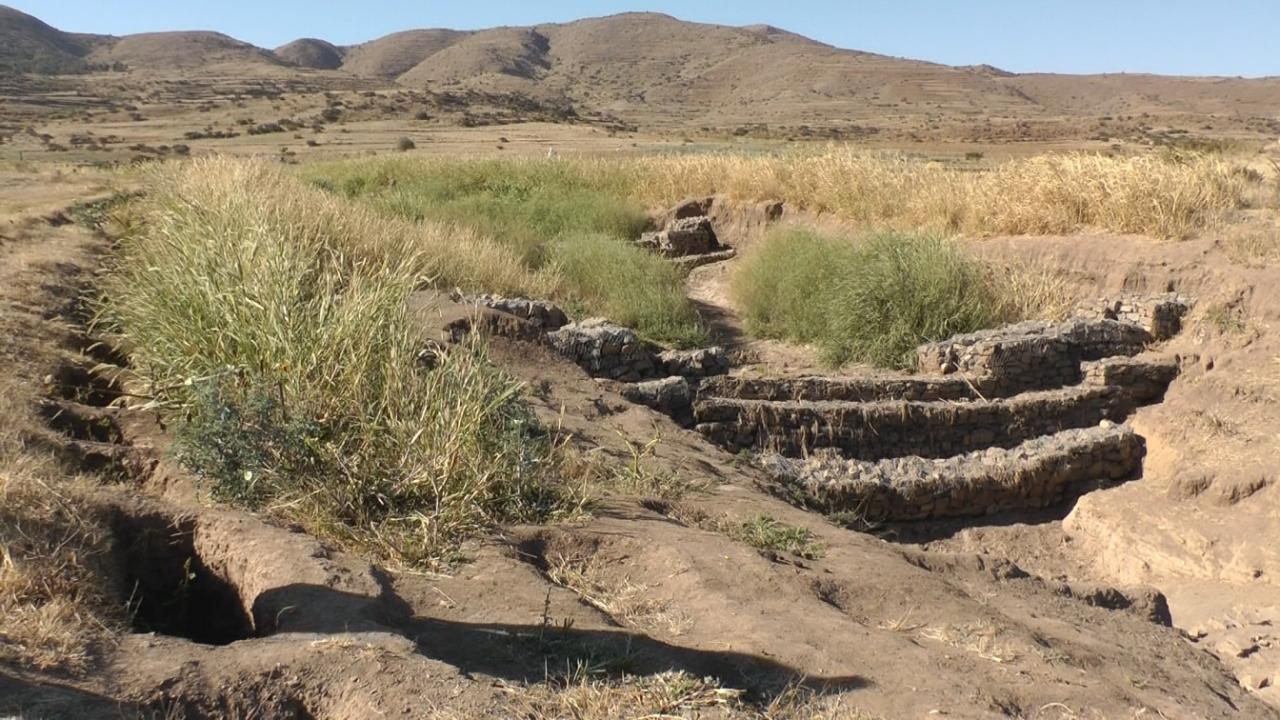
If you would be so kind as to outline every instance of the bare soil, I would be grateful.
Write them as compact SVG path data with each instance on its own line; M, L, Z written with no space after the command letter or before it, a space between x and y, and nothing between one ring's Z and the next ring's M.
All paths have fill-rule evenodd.
M1138 425L1154 439L1149 476L1045 516L996 518L980 527L915 528L930 539L855 533L777 498L761 472L648 409L635 405L537 345L494 339L494 360L527 383L538 416L608 467L634 461L637 447L659 438L638 460L655 485L685 492L612 492L582 521L553 526L499 528L463 549L467 560L446 576L391 570L327 547L305 533L202 501L197 483L167 459L165 418L111 402L120 391L88 368L126 360L96 350L78 299L109 252L109 240L36 208L55 195L35 194L38 201L16 202L0 250L8 387L32 409L55 401L59 422L31 428L32 452L52 452L101 482L97 500L120 561L105 581L137 592L132 632L116 635L87 672L51 673L0 665L1 709L52 718L140 713L173 717L513 717L527 713L529 693L560 668L587 662L604 677L681 670L745 690L749 701L764 702L797 682L837 697L864 714L895 718L1280 717L1280 713L1236 679L1269 657L1261 642L1241 662L1216 646L1245 626L1271 632L1263 602L1276 575L1267 546L1235 533L1240 526L1275 535L1275 489L1223 471L1210 450L1230 451L1242 470L1275 455L1267 405L1245 391L1263 392L1277 353L1265 335L1211 335L1199 318L1184 336L1188 370L1164 406L1140 414ZM986 242L986 252L1044 253L1068 269L1097 274L1090 290L1176 286L1208 304L1248 288L1245 318L1262 330L1273 315L1271 270L1245 271L1220 259L1211 240L1179 245L1072 238ZM1158 625L1140 613L1094 606L1061 585L1101 579L1121 585L1169 583L1177 628ZM814 558L754 547L710 529L701 519L749 520L760 515L810 530L822 550ZM1210 395L1242 435L1190 424ZM1209 538L1207 547L1237 546L1251 553L1199 553L1181 542L1193 532ZM1178 480L1168 468L1212 471L1210 482ZM437 329L450 311L420 321ZM1224 609L1234 603L1256 612L1248 617ZM1185 513L1214 520L1180 524ZM1237 388L1224 401L1219 381Z

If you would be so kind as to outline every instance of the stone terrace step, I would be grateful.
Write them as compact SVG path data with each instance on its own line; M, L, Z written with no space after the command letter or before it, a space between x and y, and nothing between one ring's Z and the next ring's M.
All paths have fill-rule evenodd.
M827 512L851 512L870 522L913 520L984 515L1002 511L1046 507L1065 500L1069 494L1087 490L1094 484L1139 476L1145 451L1145 441L1126 425L1070 430L1035 438L1010 449L992 448L945 459L902 457L871 462L844 459L828 454L801 460L771 454L761 460L773 478L801 496L807 502Z
M1175 357L1148 355L1132 357L1115 357L1082 363L1083 384L1097 386L1115 386L1122 389L1135 407L1161 401L1167 389L1180 373L1179 365Z
M733 450L748 449L769 450L790 456L800 456L815 449L830 448L856 459L871 460L900 456L947 457L994 446L1011 447L1034 437L1097 424L1104 419L1121 421L1130 409L1127 397L1119 388L1108 386L1078 386L1065 389L1027 393L1007 399L960 402L932 401L815 402L750 400L701 396L694 406L696 429L712 441Z
M990 396L1007 397L1021 392L1062 387L1080 382L1082 378L1081 362L1116 356L1132 356L1141 352L1156 338L1140 325L1108 319L1078 318L1059 324L1032 321L954 337L944 341L922 345L917 351L918 367L922 373L943 375L962 374Z
M700 387L698 396L706 398L717 397L731 399L783 401L832 401L865 402L881 400L911 400L926 401L949 400L976 400L982 397L970 382L960 377L913 376L909 377L880 377L874 376L856 377L808 376L792 378L755 378L723 376L709 380Z

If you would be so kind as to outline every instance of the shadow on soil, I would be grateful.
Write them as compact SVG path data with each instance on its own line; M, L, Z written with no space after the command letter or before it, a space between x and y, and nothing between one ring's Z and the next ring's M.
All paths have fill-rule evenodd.
M381 598L378 622L415 642L422 655L455 666L463 673L495 677L514 682L543 682L549 675L590 676L646 675L680 670L698 677L715 677L727 686L746 689L753 700L767 699L788 686L797 685L819 691L843 691L867 686L860 676L806 677L797 669L766 658L745 653L682 647L623 629L580 629L548 617L539 625L478 623L414 616L410 607L392 592ZM260 596L255 606L276 607L310 606L355 608L368 605L370 599L315 585L298 584L273 589ZM365 612L355 624L345 613L310 613L306 631L334 634L369 630L370 613Z
M39 720L59 718L128 718L141 716L140 708L102 696L48 681L39 682L10 675L0 667L0 716L21 718L25 720Z

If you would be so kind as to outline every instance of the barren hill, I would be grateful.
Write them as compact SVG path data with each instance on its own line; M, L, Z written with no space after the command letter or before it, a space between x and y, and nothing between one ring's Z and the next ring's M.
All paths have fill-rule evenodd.
M94 37L66 33L48 25L34 17L0 4L0 73L20 73L24 72L45 73L73 72L83 69L85 64L84 57L89 53Z
M290 64L305 68L324 70L334 70L340 68L343 62L344 50L326 41L314 38L302 38L275 49L274 53L276 57Z
M533 83L539 81L551 65L548 55L550 46L547 37L530 28L498 28L477 33L461 38L444 49L429 56L413 68L399 77L401 82L413 85L429 85L435 83L460 83L481 84L494 81L494 76L504 76Z
M103 41L88 57L95 63L122 63L134 69L195 69L221 65L239 64L258 65L279 65L284 64L270 52L219 33L199 31L136 34Z
M1046 134L1109 135L1089 129L1116 115L1146 133L1153 118L1179 118L1186 128L1231 126L1270 132L1280 111L1280 78L1173 77L1129 74L1095 75L1016 74L988 65L958 67L838 48L768 25L736 27L688 22L657 13L626 13L565 23L471 31L420 29L398 32L348 48L306 37L271 52L213 32L151 33L120 38L68 34L22 13L0 5L0 72L64 73L120 64L142 75L194 75L216 68L220 75L293 72L302 69L332 72L335 79L381 82L413 90L441 89L519 94L575 107L581 113L608 113L644 125L737 127L766 125L807 136L809 128L838 128L861 133L887 129L962 139L1026 139L1020 122L1036 122L1057 127Z
M430 56L441 51L469 34L464 32L444 29L418 29L394 33L353 47L348 50L342 67L345 71L360 75L388 78L394 78L412 69Z

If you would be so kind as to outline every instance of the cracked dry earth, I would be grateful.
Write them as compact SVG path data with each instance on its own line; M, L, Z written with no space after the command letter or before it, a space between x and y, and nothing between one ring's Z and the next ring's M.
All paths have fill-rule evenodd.
M1162 473L1085 496L1063 522L1064 508L979 521L940 521L885 537L848 530L777 497L765 472L646 407L635 405L539 344L494 337L494 360L528 383L536 412L608 462L626 463L629 447L660 437L644 459L650 471L691 489L676 499L621 493L605 498L589 519L564 525L504 528L465 547L467 560L448 576L393 572L245 512L202 504L191 478L167 460L164 418L128 406L99 364L127 369L127 359L94 348L77 301L109 251L109 241L75 225L52 225L37 215L9 224L0 252L0 303L15 411L47 420L28 451L51 454L101 483L93 511L106 519L116 560L106 581L124 603L132 593L138 608L131 632L120 633L87 668L65 673L0 664L0 710L32 717L526 717L525 686L542 682L549 664L572 662L577 648L629 657L628 672L644 675L675 669L715 678L760 700L797 681L834 695L867 716L891 718L1274 718L1280 713L1240 683L1235 665L1207 642L1229 637L1216 606L1205 608L1203 636L1181 621L1180 594L1159 584L1183 564L1177 556L1117 551L1178 534L1175 515L1151 517L1167 509L1220 515L1268 501L1267 488L1246 496L1220 474L1181 483L1176 501L1164 487L1176 484L1165 472L1195 440L1150 440L1148 464ZM801 555L757 549L714 528L764 515L811 531L822 552ZM1105 576L1124 586L1141 580L1170 594L1176 627L1163 626L1137 607L1118 610L1093 601ZM1264 579L1241 577L1216 555L1187 566L1187 588L1231 582L1265 593ZM1212 383L1193 371L1163 406L1138 412L1137 428L1151 432ZM607 602L561 585L566 568L591 573L593 586L633 602ZM165 600L185 576L187 601L177 606ZM421 322L439 329L441 321L425 311Z

